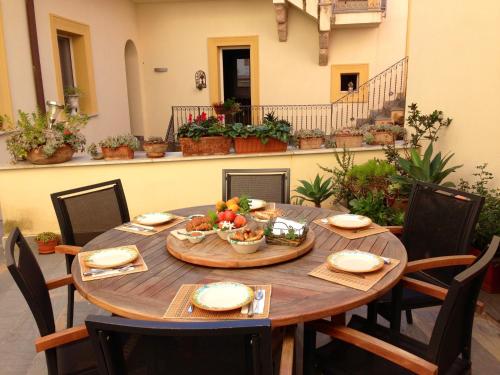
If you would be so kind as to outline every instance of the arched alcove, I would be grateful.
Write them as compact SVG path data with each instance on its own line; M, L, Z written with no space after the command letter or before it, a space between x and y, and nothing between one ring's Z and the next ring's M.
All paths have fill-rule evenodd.
M129 110L131 133L137 136L144 136L144 124L140 85L140 67L138 55L136 47L132 40L127 40L125 47L125 58L126 72L127 86Z

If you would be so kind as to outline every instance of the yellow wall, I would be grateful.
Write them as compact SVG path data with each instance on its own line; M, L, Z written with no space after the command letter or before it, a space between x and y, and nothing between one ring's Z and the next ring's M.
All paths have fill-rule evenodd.
M118 178L122 179L131 217L146 212L161 210L170 210L183 207L215 203L222 196L222 169L241 168L291 168L291 189L295 189L298 179L312 179L317 173L324 174L316 164L332 167L336 164L333 152L314 153L304 152L296 154L289 153L281 156L262 156L240 157L234 156L200 160L189 158L182 158L177 161L114 164L102 162L98 165L65 166L6 169L0 171L0 198L3 221L14 220L21 223L21 228L25 234L35 234L42 231L58 231L58 226L50 198L50 193ZM356 153L355 162L361 163L375 157L382 158L382 151L369 150Z
M498 106L500 99L500 24L498 20L500 13L500 1L483 1L472 7L469 2L450 0L413 0L411 4L411 22L409 34L409 63L407 103L417 102L423 112L430 112L435 109L442 109L446 115L454 119L449 129L443 131L438 143L438 148L443 152L453 151L455 155L450 164L465 164L453 175L453 179L470 176L477 164L489 162L489 170L496 175L496 185L500 187L500 159Z
M194 77L196 71L201 69L208 73L207 38L257 35L259 39L260 104L308 104L330 103L330 66L318 66L319 41L317 21L295 7L289 6L287 42L279 42L273 4L271 0L235 1L193 1L137 4L138 25L144 61L144 80L146 111L148 115L147 134L165 134L172 105L206 105L210 103L209 88L201 91L195 88ZM406 30L407 0L389 1L387 16L378 28L364 28L334 29L331 35L329 64L349 64L368 63L371 76L381 71L404 56ZM168 67L168 73L153 73L153 67Z

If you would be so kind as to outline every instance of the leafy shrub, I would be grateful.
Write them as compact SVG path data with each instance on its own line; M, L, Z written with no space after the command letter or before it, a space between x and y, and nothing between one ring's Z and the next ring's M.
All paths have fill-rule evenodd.
M298 201L300 204L304 201L309 201L314 203L316 207L321 207L321 203L333 195L332 186L332 178L330 177L323 181L323 176L319 176L318 173L313 181L298 180L301 185L297 187L294 191L300 194L300 196L294 196L291 198L298 198Z
M222 124L219 117L208 117L204 111L201 115L197 116L194 120L191 114L189 115L187 123L183 124L179 129L177 133L177 138L190 138L197 141L202 137L213 136L228 136L229 128Z
M362 164L353 166L347 173L348 181L355 196L362 196L370 191L379 190L386 192L390 183L390 178L396 174L396 168L387 162L382 160L372 159Z
M383 226L390 225L402 225L404 220L404 212L395 210L387 206L385 197L383 192L379 191L369 192L365 195L354 199L349 202L352 213L366 216L372 219L376 223Z
M268 142L269 138L273 138L283 142L288 143L292 132L292 125L287 121L278 119L272 111L265 116L263 124L257 125L244 125L240 123L231 124L228 133L232 138L240 137L245 138L253 136L259 138L264 145Z

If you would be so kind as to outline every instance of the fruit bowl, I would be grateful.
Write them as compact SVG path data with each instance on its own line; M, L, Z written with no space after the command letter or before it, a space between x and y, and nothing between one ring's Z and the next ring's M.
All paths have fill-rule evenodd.
M242 254L249 254L257 252L258 249L264 244L266 240L265 236L264 235L261 239L254 241L241 241L230 239L232 238L228 236L227 240L231 245L236 252Z

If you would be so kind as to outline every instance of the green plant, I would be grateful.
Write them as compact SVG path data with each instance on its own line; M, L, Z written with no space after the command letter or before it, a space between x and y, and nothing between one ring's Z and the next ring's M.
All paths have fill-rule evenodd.
M350 127L352 128L347 127L343 128L334 130L332 134L336 136L359 136L364 134L364 130L363 130L359 128Z
M315 203L315 207L321 207L321 203L333 195L332 186L332 178L330 177L323 181L323 176L320 177L318 173L313 181L298 180L301 185L297 187L294 191L300 194L300 196L294 196L291 198L298 198L300 203L307 201Z
M164 138L155 136L151 136L153 137L149 137L145 143L152 144L165 144L166 142Z
M415 181L419 181L428 182L436 184L442 184L442 186L455 186L452 182L442 182L446 177L457 169L461 167L462 165L455 166L445 169L445 167L454 154L447 155L443 158L440 151L433 157L433 143L430 143L424 153L423 157L420 157L419 152L415 149L410 149L410 158L406 159L398 156L397 162L403 173L399 175L395 175L391 177L393 182L400 184L403 193L409 193L411 187Z
M315 138L324 137L326 133L322 130L317 128L315 129L302 129L296 132L295 132L294 136L296 139L305 138Z
M211 105L215 108L222 108L227 112L231 112L236 113L240 111L240 103L237 102L235 98L229 98L222 102L218 102Z
M134 151L138 150L140 146L139 140L134 136L130 134L125 134L127 135L110 136L104 139L99 142L99 146L102 148L112 148L114 149L119 147L126 146L130 147Z
M91 143L87 148L87 153L93 157L97 157L99 153L97 147L98 146L94 143Z
M379 191L369 192L365 195L354 199L349 202L352 213L366 216L372 219L376 223L383 226L390 225L402 225L404 220L404 212L395 210L387 206L385 197L383 192Z
M56 233L50 232L43 232L36 235L35 240L41 242L46 243L58 239L58 235Z
M431 114L424 115L419 111L417 103L413 103L408 106L410 112L407 118L407 123L409 127L413 129L410 138L410 143L411 147L416 147L420 145L420 140L425 139L431 142L434 142L438 140L438 134L441 129L449 127L452 121L452 118L444 118L443 112L439 110L434 110Z
M83 91L79 88L75 86L68 86L64 88L64 95L65 97L70 96L83 96Z
M377 125L370 124L362 127L363 132L367 133L368 132L372 133L373 132L389 132L394 134L394 136L403 135L407 132L406 131L402 126L396 125L387 124Z
M372 159L364 163L354 166L348 171L347 176L352 193L356 196L364 196L367 192L377 190L387 192L390 184L390 177L396 175L396 168L384 160Z
M334 155L337 165L331 168L325 167L318 165L322 170L332 174L332 185L331 189L334 197L334 203L342 203L345 207L353 196L350 188L348 174L354 163L354 153L349 151L345 147L342 152L334 152Z
M51 127L48 126L50 117L39 110L30 114L19 111L19 118L16 125L16 131L7 141L7 148L12 157L13 161L25 159L30 151L40 148L45 156L49 157L53 155L59 148L65 144L71 147L75 152L84 151L86 139L80 131L82 127L89 121L87 116L78 114L74 116L66 115L66 122L55 122Z
M484 197L485 201L479 216L473 240L472 245L480 250L485 250L488 246L491 240L494 235L500 235L500 188L490 188L489 184L493 179L493 174L486 170L487 163L476 166L477 172L472 174L476 180L471 183L460 178L458 186L460 190L471 193L480 195Z
M192 114L188 116L188 122L182 125L179 129L177 133L177 138L191 138L198 142L201 137L212 136L229 136L229 128L225 125L220 122L218 118L212 116L208 118L204 111L202 114L198 116L193 120Z
M269 113L265 116L263 124L257 125L244 125L240 123L236 123L229 126L228 135L233 138L240 137L245 138L253 136L259 138L264 145L268 142L269 138L273 138L283 142L288 143L290 139L292 128L289 122L285 120L280 120L275 117L273 113Z

